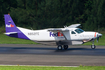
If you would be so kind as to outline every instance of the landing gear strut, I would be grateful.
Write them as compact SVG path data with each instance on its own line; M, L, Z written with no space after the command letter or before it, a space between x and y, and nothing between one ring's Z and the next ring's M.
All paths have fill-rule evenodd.
M95 49L96 47L94 44L94 40L93 43L91 46L92 49Z
M91 45L91 48L94 49L97 47L95 45Z

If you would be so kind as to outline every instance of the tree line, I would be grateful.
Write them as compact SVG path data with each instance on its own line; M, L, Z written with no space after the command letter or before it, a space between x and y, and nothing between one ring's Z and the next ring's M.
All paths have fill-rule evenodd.
M105 30L105 0L0 0L0 25L3 26L4 24L4 20L3 15L6 14L10 13L10 14L17 26L28 28L39 29L50 28L55 27L53 28L62 27L66 25L68 25L66 26L73 24L81 24L82 26L81 28L85 30L96 30L100 29L101 30Z

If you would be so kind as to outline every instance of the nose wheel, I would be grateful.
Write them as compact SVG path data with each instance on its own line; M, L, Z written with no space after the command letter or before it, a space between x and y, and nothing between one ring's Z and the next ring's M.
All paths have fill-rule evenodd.
M94 44L94 39L93 42L91 46L91 49L95 49L96 47Z
M94 49L97 47L95 45L91 45L91 48Z

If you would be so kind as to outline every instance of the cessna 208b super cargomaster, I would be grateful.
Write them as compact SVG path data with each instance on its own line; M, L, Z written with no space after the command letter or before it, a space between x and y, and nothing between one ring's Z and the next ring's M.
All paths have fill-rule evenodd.
M87 42L92 41L92 43L91 48L94 49L97 47L94 45L94 41L96 38L98 42L99 37L100 37L103 35L97 32L89 32L83 31L82 29L76 28L81 25L79 24L74 24L67 27L61 28L51 28L40 30L32 30L19 27L16 26L11 17L9 14L5 14L4 16L5 20L5 24L6 32L5 34L8 36L18 38L30 40L40 43L45 44L50 44L48 45L54 44L52 45L56 44L58 46L57 48L58 50L62 50L62 48L66 50L67 48L68 50L68 45L76 45L83 44Z

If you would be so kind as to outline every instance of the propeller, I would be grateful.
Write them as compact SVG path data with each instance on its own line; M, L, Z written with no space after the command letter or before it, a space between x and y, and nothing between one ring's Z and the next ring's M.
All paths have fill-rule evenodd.
M99 41L99 37L97 37L97 43Z
M97 43L99 41L99 37L101 37L103 35L99 33L97 35Z

